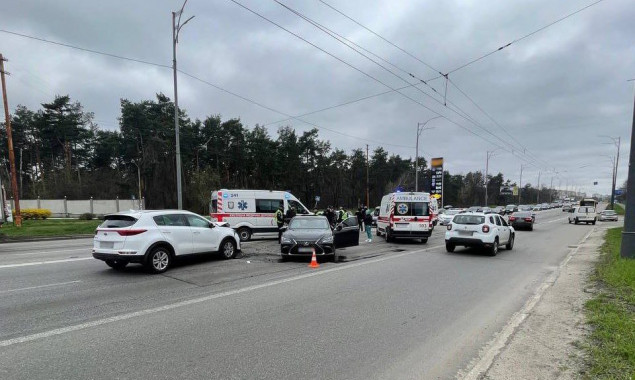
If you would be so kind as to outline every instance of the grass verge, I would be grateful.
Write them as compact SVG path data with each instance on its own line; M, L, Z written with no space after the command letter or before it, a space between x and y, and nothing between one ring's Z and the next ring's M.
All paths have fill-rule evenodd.
M596 297L586 303L586 309L587 319L592 327L592 332L588 338L587 347L589 354L589 367L587 371L587 379L635 379L635 260L621 259L620 254L621 234L622 228L614 228L607 231L606 240L601 249L603 255L596 269L596 279L601 290Z
M71 219L67 220L24 220L20 229L11 224L4 224L0 230L0 236L8 238L33 237L47 237L64 236L82 234L92 234L101 222L100 220L84 220Z

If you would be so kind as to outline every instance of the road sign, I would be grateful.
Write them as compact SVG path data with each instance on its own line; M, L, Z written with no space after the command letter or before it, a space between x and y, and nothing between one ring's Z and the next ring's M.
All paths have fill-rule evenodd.
M513 188L510 186L501 186L500 189L500 195L512 195L513 193Z
M319 197L321 196L315 196L315 202L319 202L321 198Z
M618 196L623 195L624 191L621 189L616 189L615 191L615 195Z

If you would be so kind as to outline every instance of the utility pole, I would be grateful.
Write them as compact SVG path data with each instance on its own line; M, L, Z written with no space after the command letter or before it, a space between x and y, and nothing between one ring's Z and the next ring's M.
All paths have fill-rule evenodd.
M17 227L21 227L22 221L20 209L19 196L16 173L15 160L12 136L11 121L8 104L6 87L4 63L5 60L2 54L0 54L0 74L3 96L3 101L5 113L5 120L6 126L9 156L11 175L11 183L12 191L15 202L15 220L14 222Z
M553 201L553 175L551 178L549 190L549 195L550 203L554 202Z
M369 146L370 145L366 144L366 175L366 205L370 210L369 195Z
M538 179L537 192L537 203L536 201L537 205L539 203L540 189L540 180L541 172L539 171Z
M439 116L429 119L422 123L417 123L416 147L415 166L415 192L418 192L418 155L419 139L420 135L424 130L429 129L434 129L432 128L424 128L426 124L432 120L437 119L442 117L444 116Z
M522 183L522 180L523 166L521 163L520 178L519 182L518 197L518 202L519 206L522 202L521 201Z
M631 137L631 141L629 162L628 171L626 208L624 218L624 226L622 234L621 249L621 257L635 259L635 95L634 97L634 104ZM634 81L632 79L628 81Z
M498 149L496 149L492 151L487 151L486 154L487 158L486 159L486 166L484 182L485 182L485 201L484 206L488 206L488 172L489 160L493 155L493 153Z
M172 40L173 50L173 66L174 88L174 106L175 110L174 115L176 147L176 165L177 195L178 209L183 209L182 200L182 191L181 168L180 135L179 137L179 111L178 102L177 79L177 70L176 47L177 46L179 33L182 27L194 17L193 15L182 24L180 22L183 10L188 0L185 0L181 9L177 12L172 12L172 26L173 36ZM176 18L178 14L178 21Z

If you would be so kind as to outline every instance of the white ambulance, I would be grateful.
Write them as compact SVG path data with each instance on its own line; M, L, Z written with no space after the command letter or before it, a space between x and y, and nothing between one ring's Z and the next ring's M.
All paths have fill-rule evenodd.
M254 233L264 233L279 232L273 215L282 204L285 215L289 208L295 208L297 215L310 214L307 208L294 196L290 192L280 191L258 190L231 190L224 189L211 192L210 216L212 221L226 223L238 232L241 241L248 241Z
M431 204L430 194L422 192L398 192L385 195L382 199L380 207L380 213L377 222L377 236L384 235L387 242L391 242L396 238L420 239L422 243L426 243L434 227L433 222L435 219L435 212Z

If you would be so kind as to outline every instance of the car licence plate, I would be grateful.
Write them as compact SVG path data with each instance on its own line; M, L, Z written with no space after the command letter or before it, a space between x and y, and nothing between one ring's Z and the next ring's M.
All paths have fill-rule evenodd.
M473 235L473 231L458 231L458 234L461 236L471 236Z
M100 248L111 249L115 248L114 247L114 242L102 242L104 241L100 242Z
M299 247L298 250L299 253L312 253L313 249L309 247Z

